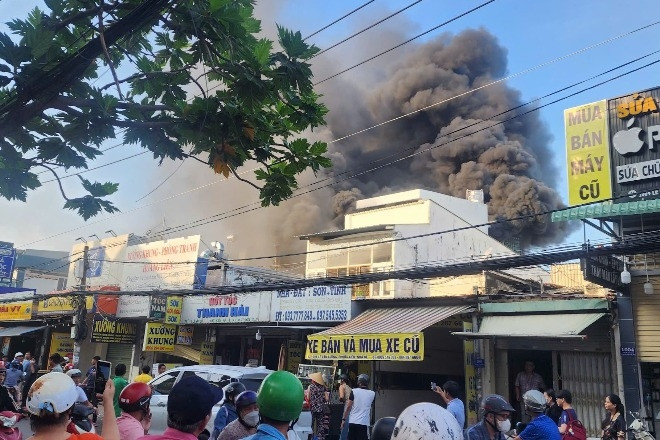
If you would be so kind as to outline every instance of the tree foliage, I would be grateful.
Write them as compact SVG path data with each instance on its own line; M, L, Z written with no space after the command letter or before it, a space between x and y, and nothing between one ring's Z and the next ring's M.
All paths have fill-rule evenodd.
M261 23L253 17L252 0L109 0L100 3L88 0L44 0L48 10L34 9L26 19L14 19L6 23L14 35L0 34L0 196L25 201L28 193L41 185L36 170L45 169L59 181L66 208L75 210L86 219L102 211L113 212L118 209L106 198L118 190L117 184L81 181L82 197L72 198L64 192L57 173L63 169L87 169L89 161L102 155L101 143L116 137L149 150L157 161L192 159L206 163L215 173L234 176L259 189L262 205L277 204L291 195L297 185L296 178L301 172L329 166L324 142L311 143L300 134L323 124L326 111L312 88L309 60L319 49L304 42L300 33L278 27L280 52L273 49L273 41L256 37ZM262 165L255 174L256 184L238 176L236 170L250 160ZM109 69L114 79L104 84L99 76Z

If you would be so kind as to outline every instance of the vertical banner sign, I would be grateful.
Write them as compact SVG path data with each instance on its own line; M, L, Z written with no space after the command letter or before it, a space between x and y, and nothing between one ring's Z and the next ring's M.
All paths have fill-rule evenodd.
M607 101L603 100L568 109L564 111L569 202L570 207L608 199L612 197Z
M53 353L59 353L62 357L66 356L72 359L73 357L73 352L74 342L71 338L70 333L59 333L55 332L52 333L50 347L48 352L52 354Z
M474 365L474 359L476 358L475 347L475 343L473 339L466 339L464 342L464 358L465 380L465 386L467 413L467 426L472 426L478 422L478 417L479 401L477 392L476 375L476 369ZM473 332L473 322L463 321L463 332Z
M213 364L215 348L215 343L211 342L202 343L201 348L199 365L211 365Z
M181 345L192 345L193 340L194 326L179 326L178 331L176 344Z
M303 346L303 342L294 340L288 340L288 359L287 370L292 373L296 374L298 371L298 365L302 362Z
M172 324L181 324L181 313L182 309L183 297L181 296L167 296L167 304L165 318L165 323Z
M174 347L176 339L176 326L174 325L151 322L147 322L146 324L142 350L144 351L163 352L167 352L174 351Z
M149 319L164 320L166 315L167 305L167 297L164 295L151 295L149 313Z

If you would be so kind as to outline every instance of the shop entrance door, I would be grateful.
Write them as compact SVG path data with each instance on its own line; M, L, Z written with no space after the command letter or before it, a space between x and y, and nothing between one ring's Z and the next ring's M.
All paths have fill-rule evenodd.
M521 420L521 415L524 409L516 399L515 384L516 377L520 372L524 371L525 362L530 361L534 363L536 373L540 374L543 379L546 388L552 387L553 382L552 355L552 351L530 350L514 350L510 349L508 352L508 358L509 392L509 396L506 396L516 409L514 416L516 422Z

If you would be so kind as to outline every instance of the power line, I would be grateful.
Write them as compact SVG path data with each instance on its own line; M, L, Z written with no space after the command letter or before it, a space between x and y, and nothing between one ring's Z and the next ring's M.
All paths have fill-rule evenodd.
M369 30L388 20L404 11L421 2L423 0L416 0L416 1L384 18L373 24L365 28L334 44L322 50L314 55L309 59L312 59L340 45L361 34L368 30Z
M338 142L347 138L386 124L432 107L483 88L516 76L528 73L550 64L584 52L594 48L651 27L657 25L660 21L643 26L632 31L627 32L600 42L563 56L522 71L504 78L481 86L462 93L453 97L446 99L410 113L380 123L373 126L342 137L329 142L330 143ZM575 83L571 86L565 87L536 100L531 101L515 108L521 107L530 103L552 95L585 82L621 67L642 59L658 52L657 51L643 56L585 80ZM258 206L257 208L248 210L242 213L246 213L260 208L260 203L257 202L247 205L206 218L208 219L248 208L252 206ZM31 244L51 238L86 227L87 225L83 226L59 233L42 239L36 240L26 244L27 245ZM200 186L191 190L182 192L177 195L171 196L161 200L162 201L171 199L179 195L183 195L195 190L209 186L218 182ZM140 206L129 211L116 214L114 215L123 215L141 209ZM304 186L309 187L330 179L326 178L319 181ZM384 157L372 163L387 159L398 155L398 153ZM119 162L115 161L95 168L95 169ZM467 126L448 134L452 134L456 132L471 127ZM497 115L493 116L494 117L504 114L512 110L508 110ZM106 218L90 224L99 223L108 219ZM345 174L353 170L347 170L337 175ZM151 206L152 204L143 205L142 207ZM206 219L201 219L194 222L200 222ZM114 148L124 143L122 143L110 148ZM218 220L221 220L229 217L224 217ZM310 193L308 191L302 194ZM415 148L414 146L408 150Z
M372 3L376 0L370 0L358 7L349 12L343 16L335 20L329 24L314 32L303 39L303 41L308 39L327 29L335 24L339 22L356 12L365 7L371 3Z
M471 9L448 20L426 31L391 48L367 59L320 81L313 84L315 86L325 82L342 74L362 65L411 42L435 30L461 18L495 1L496 0L489 0Z
M426 149L417 151L413 153L381 165L365 169L342 179L309 189L307 191L292 195L290 198L298 197L315 191L324 188L329 187L348 180L383 168L394 163L428 152L434 149L462 139L477 133L505 123L517 118L564 100L609 82L660 62L660 59L653 62L609 79L571 94L517 115L507 119L488 126L483 127L465 135L431 146ZM225 219L263 208L258 202L255 202L238 208L184 224L174 228L171 228L166 232L173 233ZM491 119L487 119L463 127L446 134L447 136L473 126L486 122ZM333 177L329 177L305 186L310 187L327 180L331 180ZM346 174L354 170L348 170L337 175ZM410 147L403 150L406 151L414 149L416 147ZM238 211L242 211L235 214L229 215L225 215ZM378 162L382 159L380 159L369 164ZM253 207L244 211L240 210Z

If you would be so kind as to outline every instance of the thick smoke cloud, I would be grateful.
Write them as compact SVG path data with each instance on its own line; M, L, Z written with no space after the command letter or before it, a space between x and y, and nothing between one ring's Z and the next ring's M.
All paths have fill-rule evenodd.
M361 170L382 164L384 156L395 159L414 153L414 157L370 173L366 173L342 184L334 198L333 214L337 217L353 208L350 202L356 194L366 197L415 188L422 188L464 198L467 190L483 189L491 220L512 218L559 208L563 205L557 192L552 187L558 173L554 168L549 146L551 137L537 113L531 113L501 124L495 124L517 115L515 111L490 119L521 104L520 94L502 82L474 91L469 91L506 76L507 53L485 29L465 31L455 36L446 35L421 46L390 68L385 80L372 89L355 87L350 89L351 97L333 95L328 105L332 110L328 117L329 127L335 137L447 100L443 103L408 117L332 145L333 172L343 172L344 168ZM523 245L542 245L559 241L566 236L566 224L552 224L545 215L523 220L499 224L491 233L501 239L519 238ZM529 110L523 107L518 113Z
M356 200L416 188L427 189L463 198L467 189L483 189L491 220L512 218L562 207L559 195L553 188L558 171L553 168L553 155L549 149L550 135L536 112L499 125L487 119L521 104L520 94L502 82L465 95L399 120L330 145L331 170L317 176L307 173L300 180L301 187L320 178L333 177L342 182L284 202L279 206L238 215L195 229L198 233L215 240L230 235L234 237L227 247L230 259L304 251L304 242L294 236L343 227L343 216L354 208ZM451 98L503 77L507 72L507 52L487 30L479 29L441 37L416 47L406 45L407 54L382 58L323 84L318 89L330 111L327 117L328 126L307 135L310 139L331 141L379 123ZM193 193L185 206L164 215L174 223L194 212L199 216L211 215L256 201L257 193L250 187L235 180L224 185ZM514 222L504 222L491 228L491 233L501 239L520 238L523 245L542 245L562 240L568 233L566 223L550 223L547 215ZM315 81L373 55L373 47L358 48L353 51L341 51L314 59ZM271 266L304 273L304 255L287 258L247 261L241 264ZM188 185L208 183L208 169L184 168L181 173ZM390 47L407 38L391 28L378 35L379 46ZM383 167L347 180L344 171L359 172L379 165ZM512 111L496 119L501 121L517 114ZM383 165L416 152L415 157Z

